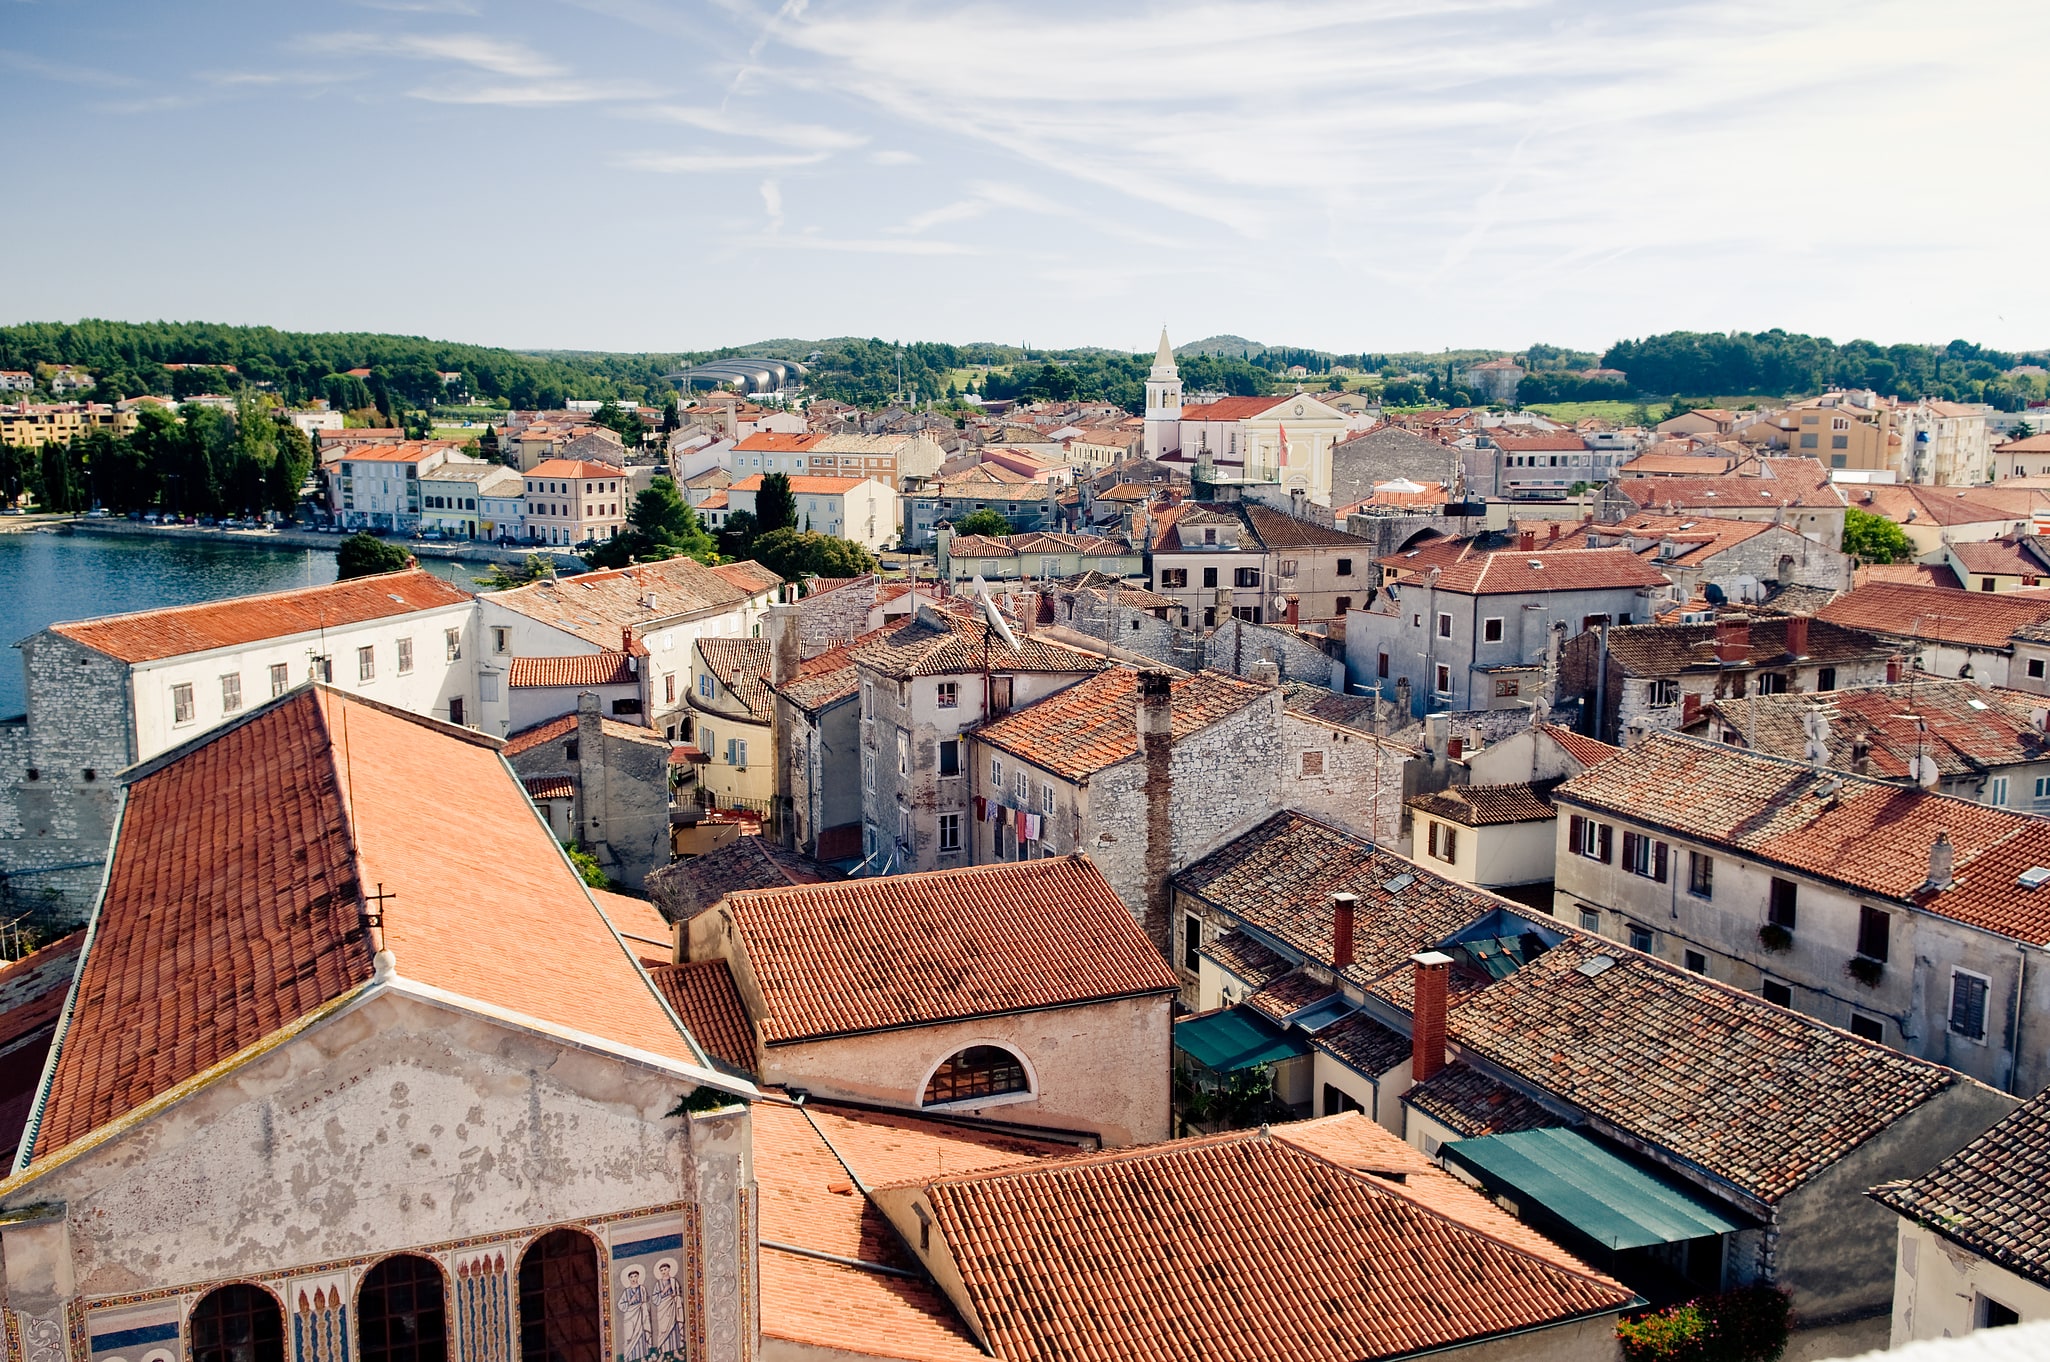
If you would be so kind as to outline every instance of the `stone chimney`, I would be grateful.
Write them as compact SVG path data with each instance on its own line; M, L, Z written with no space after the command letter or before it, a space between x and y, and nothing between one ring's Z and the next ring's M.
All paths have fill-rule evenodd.
M1138 674L1136 723L1138 740L1145 768L1144 915L1142 926L1164 956L1171 958L1169 935L1169 876L1172 872L1172 694L1170 673L1149 669Z
M770 655L770 681L778 687L788 683L802 659L799 628L801 608L795 604L778 603L767 606L762 631L768 642Z
M1808 646L1809 618L1804 616L1788 616L1785 621L1785 651L1791 658L1804 659L1809 656Z
M1436 951L1427 951L1411 956L1414 965L1412 1043L1412 1084L1426 1082L1446 1066L1445 1047L1447 1017L1447 986L1451 957Z
M1951 887L1954 881L1955 851L1946 831L1940 830L1930 849L1928 878L1922 889L1932 891L1940 891Z
M601 697L596 691L584 691L577 696L577 719L574 756L568 763L575 789L575 836L605 863L614 862L607 840L608 798Z
M1263 656L1255 660L1251 665L1248 672L1248 678L1258 684L1269 686L1279 685L1280 679L1280 668L1274 660Z
M1333 911L1333 934L1332 965L1341 971L1355 963L1355 937L1357 898L1353 893L1340 892L1332 895Z
M1870 734L1862 731L1853 737L1850 749L1850 768L1853 773L1863 775L1868 774L1870 762L1871 743Z
M1749 661L1751 650L1749 621L1740 619L1718 619L1715 625L1715 655L1719 664L1725 666L1742 665Z

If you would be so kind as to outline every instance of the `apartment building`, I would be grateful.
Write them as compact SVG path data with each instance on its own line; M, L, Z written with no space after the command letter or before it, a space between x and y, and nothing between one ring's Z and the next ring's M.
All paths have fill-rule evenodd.
M597 542L615 537L625 526L632 499L625 469L609 463L574 460L544 460L524 473L523 538L532 543L568 546Z

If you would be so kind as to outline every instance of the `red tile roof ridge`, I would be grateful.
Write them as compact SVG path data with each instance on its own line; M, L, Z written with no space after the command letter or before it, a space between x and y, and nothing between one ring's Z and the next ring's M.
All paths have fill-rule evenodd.
M622 467L599 461L552 459L541 462L525 472L524 476L528 478L559 478L572 480L586 478L615 478L624 476L625 471Z
M312 587L300 587L50 624L49 630L122 661L143 662L294 635L396 615L468 603L474 597L448 580L416 566L385 573L353 578ZM340 598L356 608L332 618L317 604L307 618L291 618L285 631L220 630L211 638L196 637L209 616L220 616L223 623L255 618L264 608ZM393 595L393 586L419 592L422 598L417 604ZM145 623L148 627L131 636L129 629Z

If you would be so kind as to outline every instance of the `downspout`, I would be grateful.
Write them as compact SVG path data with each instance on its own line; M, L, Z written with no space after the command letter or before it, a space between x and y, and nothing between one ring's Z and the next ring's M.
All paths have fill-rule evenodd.
M2026 1015L2024 1001L2027 973L2026 946L2017 946L2017 975L2015 992L2011 1008L2011 1041L2009 1067L2004 1089L2008 1094L2016 1094L2018 1081L2022 1066L2023 1029Z

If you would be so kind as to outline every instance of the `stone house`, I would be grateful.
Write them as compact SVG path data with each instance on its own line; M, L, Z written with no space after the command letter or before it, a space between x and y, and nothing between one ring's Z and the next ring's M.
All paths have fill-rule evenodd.
M1168 1044L1174 976L1087 856L1072 855L1039 861L733 892L683 925L678 948L688 962L724 961L754 1034L753 1072L764 1082L818 1097L1093 1135L1109 1146L1163 1138L1168 1132Z
M1124 541L1091 534L1031 533L998 537L955 535L951 529L939 529L934 536L939 578L960 584L979 576L987 581L1068 579L1086 572L1099 573L1118 580L1144 578L1144 556Z
M857 862L862 856L863 801L859 670L854 657L855 645L873 637L867 635L812 657L786 665L781 651L773 651L769 687L773 698L779 811L788 810L782 840L800 853L827 862ZM771 650L780 648L779 638L771 632ZM777 624L772 610L771 631Z
M1365 604L1373 584L1371 542L1349 533L1297 517L1267 505L1241 501L1237 509L1268 556L1267 571L1271 589L1263 620L1292 626L1309 621L1343 618L1356 604Z
M117 802L117 773L227 721L315 677L404 709L466 725L478 719L473 599L446 579L415 569L321 586L53 625L19 642L26 682L26 715L0 727L0 873L52 926L81 922L100 877Z
M1460 382L1469 392L1482 401L1509 403L1514 401L1517 388L1527 371L1512 358L1500 357L1492 360L1471 364L1460 372Z
M1572 638L1593 628L1651 617L1653 597L1668 586L1664 575L1625 549L1476 552L1469 540L1432 548L1432 565L1419 571L1408 558L1385 582L1373 605L1347 615L1345 634L1347 677L1353 687L1393 699L1399 683L1407 682L1415 716L1441 709L1458 711L1526 707L1557 628Z
M2018 812L2050 814L2050 738L2045 731L2046 709L2039 698L2003 688L1984 689L1973 682L1922 677L1897 684L1845 688L1819 696L1775 695L1705 701L1696 719L1680 731L1763 754L1816 764ZM1819 761L1814 760L1811 742L1822 748ZM1934 771L1923 771L1917 759L1928 762Z
M646 649L648 706L640 721L675 742L690 742L694 733L688 700L695 641L701 637L752 638L760 617L783 584L781 578L753 561L707 567L683 556L666 560L537 581L526 586L478 595L478 673L485 731L501 736L511 731L510 709L502 689L515 659L588 655L621 650L630 638Z
M1059 502L1060 488L999 469L1003 477L988 471L993 465L981 465L965 474L905 493L902 499L903 529L902 546L907 550L923 550L933 545L938 526L951 525L977 510L993 509L1008 520L1013 534L1054 532L1062 528Z
M2050 594L2023 592L1983 593L1875 580L1858 587L1819 611L1817 620L1868 631L1892 642L1922 670L1937 676L1968 678L1983 686L2003 686L2041 679L2032 674L2011 678L2016 633L2050 622Z
M1568 640L1560 658L1559 698L1580 702L1586 726L1602 741L1614 744L1641 734L1680 729L1696 721L1704 705L1718 699L1783 694L1811 695L1895 680L1902 670L1898 647L1868 632L1805 616L1748 616L1732 614L1710 622L1617 626Z
M1258 622L1268 616L1267 590L1264 583L1268 560L1263 546L1231 505L1188 501L1151 506L1145 536L1150 590L1179 602L1184 627L1214 628L1222 619L1235 617Z
M948 609L921 600L912 616L852 649L859 676L864 859L873 874L969 865L968 824L972 814L967 729L1058 691L1112 665L1103 657L1031 634L1018 624L1007 642L972 604Z
M2050 1092L2039 1094L1966 1147L1920 1177L1883 1184L1868 1195L1899 1216L1894 1303L1889 1347L1896 1348L1924 1340L1959 1338L1978 1330L2050 1321L2050 1232L2045 1231L2046 1187L2050 1187Z
M2050 1044L2027 1024L2050 1007L2050 916L2038 894L2036 867L2050 865L2050 822L1848 773L1668 734L1650 738L1554 790L1560 816L1555 902L1560 917L1868 1039L1958 1070L2009 1092L2032 1092L2050 1084Z
M1435 483L1449 485L1456 480L1460 465L1460 452L1450 446L1396 426L1380 424L1369 431L1343 439L1332 450L1333 507L1353 506L1373 496L1375 485L1399 478L1426 484Z
M1554 871L1556 811L1549 800L1551 782L1523 782L1499 785L1457 785L1411 798L1413 854L1450 879L1517 897L1513 890L1544 886L1547 898Z
M1644 556L1672 581L1674 598L1683 602L1704 595L1710 585L1718 589L1725 600L1742 603L1761 601L1776 588L1798 586L1831 593L1850 590L1854 560L1781 524L1710 517L1643 513L1613 525L1589 525L1585 543L1590 547L1620 546Z
M670 860L670 743L650 730L603 717L599 697L589 691L578 697L578 710L508 737L502 750L550 830L561 843L580 845L590 851L610 878L639 889L647 874Z
M1243 1054L1262 1065L1281 1055L1309 1058L1303 1104L1365 1113L1513 1207L1522 1220L1654 1300L1763 1282L1789 1290L1808 1354L1841 1355L1884 1340L1894 1276L1892 1242L1880 1207L1860 1209L1867 1186L1925 1172L2014 1107L2016 1099L1940 1066L1887 1049L1450 879L1301 816L1283 813L1175 877L1177 927L1197 933L1197 971L1177 960L1186 990L1235 1006L1177 1023L1178 1064L1229 1025L1253 1037Z
M739 1361L755 1355L750 1084L714 1072L533 813L493 739L322 686L301 686L124 773L120 825L101 898L16 1167L0 1194L0 1272L15 1355L109 1359L119 1352L168 1357L222 1339L253 1356L340 1362L356 1354L344 1339L417 1338L422 1355L515 1357L523 1333L556 1329L614 1357L669 1338L674 1354ZM614 1303L639 1299L660 1330L641 1331Z
M621 649L553 657L514 657L505 672L509 732L518 732L577 709L578 697L586 691L598 695L601 712L634 724L652 710L646 647L624 630Z
M1831 481L1827 470L1811 458L1763 458L1756 461L1754 476L1630 478L1608 482L1598 497L1596 520L1609 525L1643 513L1697 516L1781 524L1833 551L1841 551L1846 504L1844 493Z

